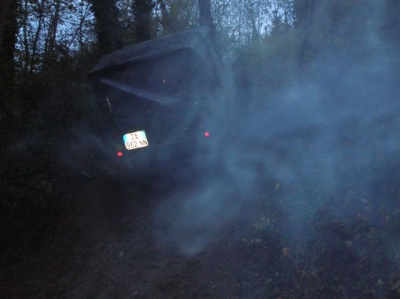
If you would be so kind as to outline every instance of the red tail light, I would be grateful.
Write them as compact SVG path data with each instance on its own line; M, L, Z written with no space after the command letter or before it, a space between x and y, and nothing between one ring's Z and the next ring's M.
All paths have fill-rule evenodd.
M210 133L209 132L205 132L204 135L205 137L209 137L210 135Z
M117 154L118 157L122 157L123 156L123 152L122 151L118 151Z

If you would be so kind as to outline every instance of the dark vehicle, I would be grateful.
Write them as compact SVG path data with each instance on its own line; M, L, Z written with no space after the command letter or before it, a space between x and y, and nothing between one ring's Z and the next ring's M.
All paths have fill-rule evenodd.
M164 171L172 174L187 164L195 164L197 153L202 150L215 131L211 127L212 116L226 96L224 92L224 76L221 62L213 47L208 29L202 27L134 45L104 56L88 75L101 107L109 119L111 135L114 139L115 148L110 149L122 165L132 168L139 172Z

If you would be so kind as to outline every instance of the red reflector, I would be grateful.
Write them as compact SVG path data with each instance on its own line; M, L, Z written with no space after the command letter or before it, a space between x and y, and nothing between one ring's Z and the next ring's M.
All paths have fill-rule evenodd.
M123 156L123 152L119 151L118 150L117 155L118 157L122 157Z
M205 132L204 135L205 137L209 137L210 135L210 133L209 132Z

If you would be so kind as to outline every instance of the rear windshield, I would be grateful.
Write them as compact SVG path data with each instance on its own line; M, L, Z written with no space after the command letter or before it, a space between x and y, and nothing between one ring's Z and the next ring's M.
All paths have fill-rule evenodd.
M143 116L157 112L173 108L178 109L191 106L202 97L215 81L211 76L212 73L206 62L197 54L191 50L187 49L132 64L130 64L107 73L100 81L104 91L107 103L106 104L111 113L118 116L124 116L128 114L137 113Z

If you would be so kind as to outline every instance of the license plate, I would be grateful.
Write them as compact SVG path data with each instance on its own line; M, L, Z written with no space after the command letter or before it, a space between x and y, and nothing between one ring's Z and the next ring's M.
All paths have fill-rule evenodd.
M149 145L146 134L144 130L140 131L138 131L130 133L123 135L123 139L127 150L131 150L146 147Z

